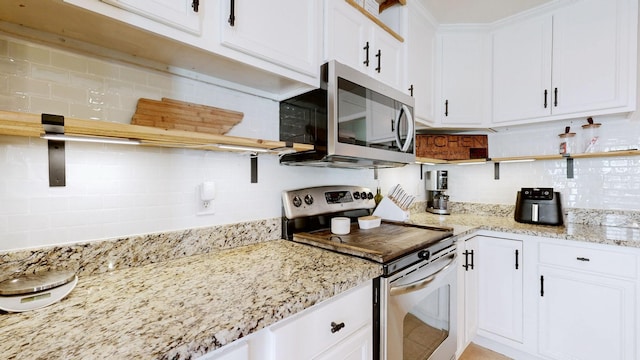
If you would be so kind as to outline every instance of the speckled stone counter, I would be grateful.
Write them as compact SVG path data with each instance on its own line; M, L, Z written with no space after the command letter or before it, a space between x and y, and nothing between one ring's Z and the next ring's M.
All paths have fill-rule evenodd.
M485 230L544 237L603 244L615 245L640 248L640 227L633 221L626 222L614 225L596 225L576 223L567 223L563 226L552 226L525 224L516 222L513 218L513 214L501 214L497 216L478 215L465 213L446 215L439 215L423 212L414 212L410 217L411 222L419 224L453 227L455 235L465 235L477 230Z
M188 359L197 357L274 323L313 305L369 280L381 274L380 266L368 261L282 240L275 240L199 255L80 277L78 285L67 298L49 307L24 313L0 314L0 354L3 359Z

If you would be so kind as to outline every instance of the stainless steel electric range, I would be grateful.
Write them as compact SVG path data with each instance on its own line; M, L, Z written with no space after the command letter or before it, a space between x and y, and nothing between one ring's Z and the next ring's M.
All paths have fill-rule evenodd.
M371 189L357 186L323 186L284 191L282 195L283 211L282 224L283 238L337 252L367 259L383 266L383 275L375 280L372 298L374 311L373 358L388 360L449 360L455 357L456 343L456 314L455 310L456 292L455 280L456 246L452 228L419 225L383 220L380 226L372 229L359 229L357 217L370 215L376 206ZM350 232L344 236L331 233L331 221L332 217L348 217L351 221Z

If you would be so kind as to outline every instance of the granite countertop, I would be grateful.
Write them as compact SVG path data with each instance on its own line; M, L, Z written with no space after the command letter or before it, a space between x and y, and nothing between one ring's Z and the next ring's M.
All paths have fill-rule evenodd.
M188 359L195 358L267 326L380 275L381 267L372 262L282 240L274 240L212 253L81 277L76 288L62 301L45 308L28 312L0 314L0 328L3 334L0 349L3 359Z
M517 223L512 216L492 216L468 214L461 214L439 215L423 212L411 214L410 221L417 224L453 227L455 235L464 235L477 230L485 230L525 235L571 240L585 242L640 248L640 228L635 224L621 226L595 225L571 223L567 223L563 226L552 226Z

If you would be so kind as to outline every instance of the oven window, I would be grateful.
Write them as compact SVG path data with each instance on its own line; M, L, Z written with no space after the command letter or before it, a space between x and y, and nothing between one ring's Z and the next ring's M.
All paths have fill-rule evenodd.
M449 336L450 322L450 285L443 285L424 299L414 305L406 314L403 321L403 360L424 360L428 359L438 347Z

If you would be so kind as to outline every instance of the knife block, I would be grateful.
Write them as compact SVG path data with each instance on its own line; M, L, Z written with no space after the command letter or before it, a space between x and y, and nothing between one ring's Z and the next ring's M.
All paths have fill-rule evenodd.
M409 220L409 211L403 210L391 200L387 197L384 197L373 212L373 215L378 216L385 220L405 222Z

